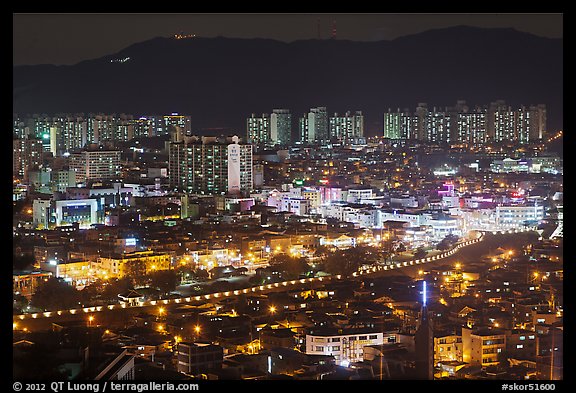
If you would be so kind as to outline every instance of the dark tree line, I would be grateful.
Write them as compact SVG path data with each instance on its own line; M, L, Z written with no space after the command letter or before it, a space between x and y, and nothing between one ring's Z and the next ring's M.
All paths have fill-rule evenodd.
M270 258L269 264L273 266L277 270L283 273L283 277L286 279L294 279L306 274L312 270L305 257L293 257L289 255L285 254L280 254L274 256Z
M322 258L323 269L328 273L335 275L341 275L348 276L355 272L363 265L370 265L383 260L386 256L387 253L378 248L369 246L358 246L342 250L337 250L324 255Z

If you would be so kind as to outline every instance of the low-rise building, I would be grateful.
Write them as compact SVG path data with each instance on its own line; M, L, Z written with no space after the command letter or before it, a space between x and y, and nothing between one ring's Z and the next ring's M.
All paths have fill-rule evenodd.
M306 354L323 355L329 355L334 356L337 364L346 365L352 362L357 362L363 360L363 350L364 346L383 344L383 333L370 329L340 329L336 330L328 328L324 329L316 329L309 331L306 335Z
M449 362L456 361L461 362L463 357L463 349L462 336L460 335L446 334L448 335L440 335L434 337L434 363L436 364L440 362Z
M29 298L33 295L37 288L42 282L46 281L54 275L50 272L38 271L13 271L13 295L21 295Z
M483 328L473 329L462 327L462 339L463 361L470 364L484 367L498 365L500 361L500 357L506 349L506 336L503 331L495 329Z
M508 206L496 206L496 225L505 228L516 228L525 225L533 225L544 219L544 206L542 205L532 204L534 205Z
M530 330L512 329L506 332L506 352L508 357L516 359L528 360L532 360L536 358L536 333Z
M223 358L223 349L221 346L212 344L196 342L183 342L178 343L177 352L177 368L179 372L192 375L220 370L222 368Z
M259 333L260 335L260 344L261 348L265 350L269 349L280 348L285 348L292 349L295 347L296 343L295 333L290 329L286 328L272 329L268 327L262 328Z
M74 261L65 261L53 259L40 263L41 270L51 272L54 277L61 278L65 281L77 285L84 285L91 281L93 278L91 267L91 262L86 260Z
M172 257L171 254L157 253L150 251L140 251L137 252L98 258L98 262L93 265L97 274L101 276L116 277L122 278L126 276L135 277L148 274L153 271L169 269Z

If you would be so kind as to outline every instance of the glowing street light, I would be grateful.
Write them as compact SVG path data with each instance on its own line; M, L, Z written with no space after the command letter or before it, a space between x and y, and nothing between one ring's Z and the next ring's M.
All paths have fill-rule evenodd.
M93 321L94 321L94 317L95 316L91 315L88 317L89 325L90 326L91 326Z
M275 306L271 305L268 310L269 310L270 316L269 314L270 322L271 324L275 318L273 317L277 309Z
M195 338L193 339L198 340L200 335L201 329L202 328L198 325L195 325L194 328Z

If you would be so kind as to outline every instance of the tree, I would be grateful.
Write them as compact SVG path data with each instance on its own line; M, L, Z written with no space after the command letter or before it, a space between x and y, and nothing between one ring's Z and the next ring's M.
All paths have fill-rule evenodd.
M96 299L100 298L104 287L101 282L97 282L90 285L86 286L81 290L79 292L80 297L82 304L93 304Z
M13 295L13 309L15 313L21 313L29 304L30 303L28 299L24 296L20 294L16 295Z
M209 274L207 270L203 269L196 269L195 272L196 278L200 280L206 280L209 278Z
M238 314L243 314L249 312L247 296L242 293L236 297L235 296L235 300L234 307Z
M148 275L150 279L150 285L155 288L158 288L162 293L166 294L171 292L175 290L178 279L177 273L173 270L160 270L152 272Z
M186 266L179 266L175 268L175 270L178 276L179 282L184 282L189 280L195 277L195 273L193 268L188 265L184 265Z
M439 242L436 246L436 249L442 251L448 250L450 247L450 243L443 239L443 240Z
M414 254L414 258L416 259L420 259L426 257L427 253L427 251L425 251L423 247L419 247L415 252Z
M356 253L354 248L346 250L339 250L327 256L324 262L324 267L327 272L333 275L342 275L346 276L350 275L357 270L361 266L361 262Z
M234 285L229 282L225 281L214 281L210 286L210 292L221 292L230 291L234 289Z
M252 286L261 285L265 284L265 278L260 276L252 275L248 280L249 285Z
M510 357L508 351L505 350L497 354L497 358L498 364L496 367L496 370L501 371L509 371L510 367L508 360Z
M136 259L125 264L124 266L125 272L125 276L132 277L135 283L139 285L146 285L148 278L146 271L147 267L146 262L140 259Z
M395 252L404 252L407 250L405 244L400 241L395 241L392 246L392 250Z
M450 233L444 239L448 241L453 244L457 242L459 239L459 237L457 235Z
M52 277L46 281L40 283L36 291L32 296L31 301L32 306L45 310L54 310L76 308L81 298L79 292L73 287L59 278Z
M375 247L366 245L362 245L354 248L353 254L359 259L359 265L368 264L372 264L377 262L382 256L382 251Z
M300 257L299 258L287 257L289 258L280 263L274 266L277 270L285 274L285 277L288 279L298 278L301 274L305 274L310 271L310 267L307 262L306 258Z
M324 257L325 257L332 253L331 252L330 248L325 245L321 245L317 247L314 252L314 256L323 258Z
M458 240L458 236L451 234L449 234L439 242L436 247L437 249L442 251L447 250L453 246Z
M269 264L272 265L281 265L289 262L294 259L294 258L287 254L277 254L272 256L269 260Z
M129 277L123 277L125 278L107 280L109 281L103 283L101 294L102 299L106 301L118 301L118 294L127 292L129 290L134 288L133 282Z
M16 270L25 270L30 268L34 265L35 261L35 258L33 254L29 253L24 253L20 255L13 255L13 269Z

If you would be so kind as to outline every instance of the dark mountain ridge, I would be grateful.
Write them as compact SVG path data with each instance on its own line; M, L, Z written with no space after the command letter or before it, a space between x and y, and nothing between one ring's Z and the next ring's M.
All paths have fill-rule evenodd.
M563 40L543 38L509 29L485 29L462 26L429 31L388 41L360 42L341 40L307 40L288 43L267 39L203 38L176 39L160 37L132 45L115 54L69 66L36 65L13 67L13 112L18 113L128 113L136 115L177 112L192 115L193 129L217 128L244 133L246 117L253 113L269 113L275 108L289 108L293 115L293 129L299 117L311 107L326 106L329 114L360 110L364 111L366 132L370 135L380 134L383 113L389 108L407 108L412 111L420 101L441 108L463 98L470 105L484 105L497 99L503 99L513 106L544 103L548 106L548 130L562 129L563 91Z

